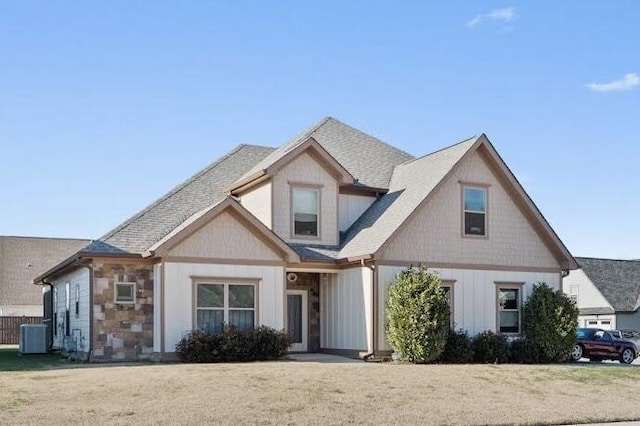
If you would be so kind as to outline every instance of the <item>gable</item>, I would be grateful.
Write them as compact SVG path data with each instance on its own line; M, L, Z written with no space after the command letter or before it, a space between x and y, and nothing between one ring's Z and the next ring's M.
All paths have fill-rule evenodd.
M580 270L573 271L567 276L563 278L563 286L564 292L570 296L575 296L577 300L578 309L593 308L612 308L611 304L606 299L581 268Z
M507 187L488 160L488 153L481 147L465 156L432 194L429 199L414 211L402 227L384 245L377 257L384 259L403 261L417 261L429 263L463 264L560 269L560 265L555 255L534 225L532 219L526 216L526 210L515 201L513 191ZM463 183L486 185L488 189L488 239L462 238L462 202L461 189Z
M238 215L226 210L219 214L210 221L167 251L166 257L208 258L213 259L244 259L266 261L283 261L283 256L268 243L257 235Z

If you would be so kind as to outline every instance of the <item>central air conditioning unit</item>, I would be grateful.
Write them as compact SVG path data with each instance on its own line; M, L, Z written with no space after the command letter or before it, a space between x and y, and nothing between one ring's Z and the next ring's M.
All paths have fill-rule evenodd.
M19 354L40 354L47 353L47 325L24 324L20 326L19 333Z

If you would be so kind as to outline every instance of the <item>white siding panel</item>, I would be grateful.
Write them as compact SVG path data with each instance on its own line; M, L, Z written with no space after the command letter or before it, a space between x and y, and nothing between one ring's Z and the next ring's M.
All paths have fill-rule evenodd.
M342 232L346 231L371 205L376 199L376 197L365 196L346 194L339 194L339 204L338 208L339 214L339 230Z
M367 351L372 350L372 331L371 327L373 314L372 309L372 272L367 268L355 268L343 270L336 274L328 274L321 281L320 295L321 305L321 348Z
M577 304L579 308L598 308L607 307L611 308L611 306L593 283L584 272L583 270L579 269L580 270L571 271L569 275L563 279L563 289L566 294L571 295L572 291L577 297Z
M154 352L161 352L161 315L162 315L160 307L161 307L162 295L162 264L155 264L153 269L154 279L153 303L154 305L154 325L153 336Z
M419 260L427 264L433 263L497 265L519 267L536 267L559 268L559 263L540 236L512 198L510 193L503 185L480 154L476 152L463 162L433 195L431 199L415 213L396 234L392 236L386 245L377 256L378 259L409 261ZM459 182L471 182L488 186L487 215L487 238L462 238L462 184Z
M173 353L176 344L184 335L192 330L194 326L193 321L194 310L193 301L193 284L192 277L231 278L259 279L258 292L258 325L265 325L280 330L285 329L284 318L284 268L275 266L235 265L200 264L178 263L165 263L164 301L165 317L165 351Z
M272 229L272 186L271 182L268 182L242 195L240 199L241 204L269 228Z
M89 312L91 305L89 302L89 296L90 274L88 268L80 268L51 281L55 289L57 289L58 301L56 308L57 312L57 335L54 335L53 346L56 349L64 348L74 338L76 343L76 349L80 352L88 352L90 345L90 335ZM69 338L65 338L65 329L64 325L66 306L66 283L69 283L70 289L70 299L69 303L70 317L70 334ZM76 285L78 285L80 291L79 306L79 314L76 318L75 311L75 297Z
M314 157L307 153L303 153L289 163L273 177L274 215L273 231L287 242L337 245L339 240L338 229L338 182ZM291 187L297 184L317 185L320 189L320 222L319 226L320 238L295 238L291 233L292 226L291 211Z
M545 282L554 289L560 289L560 277L558 273L521 272L515 271L492 271L434 268L442 280L454 280L454 320L456 329L465 329L472 335L488 330L496 331L496 282L503 282L524 283L523 303L531 293L534 284ZM395 279L397 274L407 267L382 265L378 267L378 322L377 326L379 350L390 350L385 335L386 311L386 303L388 296L388 287Z

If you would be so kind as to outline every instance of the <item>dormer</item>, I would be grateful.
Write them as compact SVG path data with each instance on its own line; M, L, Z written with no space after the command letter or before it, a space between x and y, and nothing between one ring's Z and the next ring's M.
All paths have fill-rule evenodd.
M277 150L238 181L230 190L248 210L284 240L291 243L329 245L337 245L339 241L339 201L340 188L353 187L356 182L353 176L313 138L310 137L303 142L294 146L287 146Z

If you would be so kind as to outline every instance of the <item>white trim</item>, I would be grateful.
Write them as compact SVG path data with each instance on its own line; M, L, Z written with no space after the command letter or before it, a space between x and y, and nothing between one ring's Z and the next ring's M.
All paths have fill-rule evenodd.
M114 302L117 304L135 304L136 302L136 283L134 282L115 282L114 287ZM132 288L132 292L133 300L118 300L118 286L120 285L126 285L131 287Z

